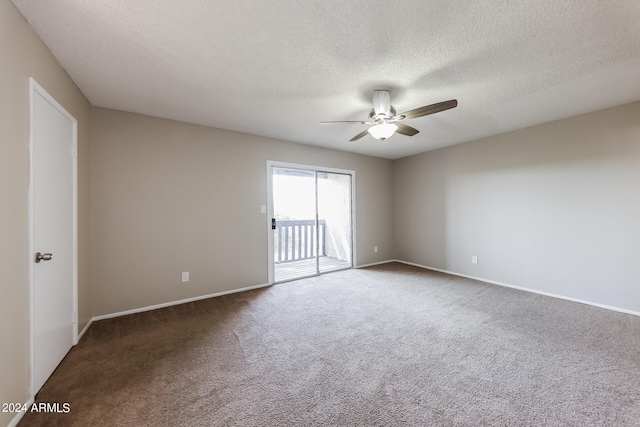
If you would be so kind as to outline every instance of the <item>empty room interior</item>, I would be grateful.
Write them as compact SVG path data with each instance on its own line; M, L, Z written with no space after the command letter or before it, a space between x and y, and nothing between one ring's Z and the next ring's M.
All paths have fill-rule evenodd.
M0 425L640 425L640 15L638 1L484 2L281 1L271 2L200 0L188 3L113 0L100 2L0 0L0 130L0 227L0 404ZM46 155L55 145L65 155Z

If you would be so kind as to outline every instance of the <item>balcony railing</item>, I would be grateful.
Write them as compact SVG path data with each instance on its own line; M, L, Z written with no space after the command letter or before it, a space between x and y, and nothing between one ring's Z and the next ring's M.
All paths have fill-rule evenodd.
M315 258L317 249L320 256L326 256L326 227L325 220L318 220L318 246L316 240L315 220L277 220L274 241L275 252L274 257L276 263L280 263Z

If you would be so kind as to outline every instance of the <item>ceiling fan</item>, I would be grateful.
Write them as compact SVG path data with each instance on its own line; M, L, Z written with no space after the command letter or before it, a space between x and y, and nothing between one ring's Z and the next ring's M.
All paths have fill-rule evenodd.
M395 109L391 104L389 90L373 90L373 107L369 113L369 119L366 121L332 121L320 122L321 125L327 124L350 123L373 125L350 139L350 141L355 141L363 137L368 133L377 139L383 140L391 136L396 132L403 135L410 136L416 135L420 131L401 122L405 120L412 119L444 111L453 108L457 107L457 100L451 100L424 106L404 112L405 113L397 114Z

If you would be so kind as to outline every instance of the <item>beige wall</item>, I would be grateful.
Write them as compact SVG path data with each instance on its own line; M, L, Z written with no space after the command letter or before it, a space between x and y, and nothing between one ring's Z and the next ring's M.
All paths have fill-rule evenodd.
M398 160L393 165L394 243L398 259L449 271L614 307L640 312L640 103L634 103ZM480 259L477 265L470 263L473 254Z
M271 160L356 170L357 260L359 265L392 259L391 246L391 161L372 157L296 144L250 135L105 109L96 108L92 110L94 262L94 315L101 315L260 284L267 283L267 216L260 213L260 206L267 203L266 162ZM181 283L181 271L190 271L190 283ZM382 249L377 253L372 252L374 244Z
M29 326L28 283L29 254L28 249L29 125L29 76L33 77L78 120L79 144L79 299L79 313L81 329L92 316L91 302L90 229L90 105L84 97L10 1L0 0L0 128L2 132L0 140L0 249L0 402L26 402L29 396L28 330ZM6 425L13 418L13 414L0 413L0 425Z

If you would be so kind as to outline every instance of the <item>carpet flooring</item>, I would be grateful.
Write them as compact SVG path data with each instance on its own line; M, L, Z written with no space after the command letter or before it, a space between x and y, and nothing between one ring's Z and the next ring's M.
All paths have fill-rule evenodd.
M26 413L19 426L321 426L640 426L640 317L437 273L395 263L368 268L343 271L259 289L93 323L78 345L72 349L37 395L36 402L69 402L69 413Z

